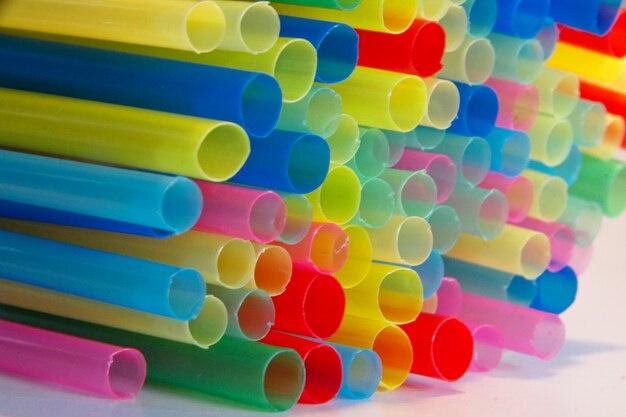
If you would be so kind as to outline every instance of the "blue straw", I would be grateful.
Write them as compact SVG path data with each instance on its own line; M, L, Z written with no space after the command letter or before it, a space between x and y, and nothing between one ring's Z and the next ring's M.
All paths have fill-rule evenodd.
M535 282L537 289L537 295L530 304L530 307L540 310L556 314L560 314L567 310L574 302L577 294L578 286L578 280L575 272L571 268L567 267L558 272L544 272Z
M535 37L541 30L548 17L550 9L550 0L498 0L498 13L496 22L494 28L494 32L500 33L524 39L529 39ZM570 0L562 0L563 3L567 3L567 7L576 10L576 6L571 5ZM585 2L589 0L578 0L581 2Z
M564 161L561 164L554 167L549 167L538 161L530 161L529 168L536 171L542 172L549 175L561 177L571 187L578 179L582 166L582 153L577 145L572 146L568 155Z
M434 249L424 263L410 268L417 272L421 280L423 288L423 295L424 299L430 298L432 296L437 292L443 280L444 274L444 264L442 256Z
M448 130L450 132L466 136L486 136L492 132L494 128L499 109L499 103L497 95L494 90L487 86L483 85L470 86L462 83L455 83L459 91L460 97L460 106L457 119L452 124Z
M609 32L616 20L623 0L551 0L550 15L557 22L573 28L592 33L599 36L604 36Z
M339 353L344 371L342 383L340 390L337 397L358 400L370 398L376 391L380 383L382 376L382 364L379 356L373 350L356 348L327 342L323 342L332 346Z
M530 159L531 146L528 133L497 128L494 131L485 137L491 149L491 158L490 171L496 172L511 178L520 175L528 166Z

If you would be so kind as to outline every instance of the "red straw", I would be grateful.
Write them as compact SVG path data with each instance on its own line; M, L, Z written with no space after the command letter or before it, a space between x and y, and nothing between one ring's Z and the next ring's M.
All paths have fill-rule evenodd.
M610 32L604 36L600 36L563 26L560 27L560 41L568 43L614 57L621 58L626 57L626 9L622 8L615 24Z
M609 112L621 116L626 119L626 94L614 88L589 80L581 80L580 91L581 97L588 100L602 102L606 107ZM625 136L621 146L626 149L626 136Z

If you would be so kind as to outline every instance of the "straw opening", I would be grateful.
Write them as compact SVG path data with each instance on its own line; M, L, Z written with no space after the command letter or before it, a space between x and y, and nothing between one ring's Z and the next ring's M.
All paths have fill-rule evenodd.
M389 104L389 115L396 129L400 131L407 132L417 127L425 114L428 101L426 87L421 78L415 77L406 77L401 80L395 85L390 93Z
M402 262L411 265L417 265L426 260L432 249L433 243L433 236L429 223L423 219L418 217L409 217L402 222L397 233L397 247L398 255Z
M140 352L134 349L121 349L113 354L108 365L107 382L112 393L117 397L121 399L131 398L137 395L143 386L146 376L146 363L144 358Z
M535 279L547 269L550 261L550 244L548 239L544 234L535 233L525 242L520 255L520 265L523 276L528 279Z
M266 336L270 330L275 321L275 312L273 303L270 297L266 292L260 290L256 290L249 293L242 302L237 311L237 318L240 330L244 336L250 340L257 341Z
M439 24L444 27L446 35L445 38L445 51L449 52L458 49L464 40L467 31L468 21L467 15L465 11L462 7L454 5L450 7L444 16L439 20ZM445 2L438 1L440 4Z
M223 302L216 297L211 295L205 297L205 302L198 316L194 319L188 322L188 329L190 334L194 341L199 347L206 348L218 342L226 332L228 317L228 312Z
M283 232L279 238L280 241L290 244L295 244L300 242L305 238L307 233L310 228L313 216L313 208L310 202L305 196L298 194L291 194L283 198L287 212L287 220Z
M516 177L511 183L509 188L506 192L506 196L509 206L508 221L512 223L518 223L527 218L531 208L534 197L534 190L532 182L523 177Z
M437 195L437 187L435 181L424 171L417 171L408 176L400 191L400 200L402 209L407 216L427 217L432 212L436 203Z
M200 216L202 208L202 195L196 184L192 181L183 177L176 177L170 184L163 197L161 209L163 220L174 234L179 234L188 230L196 223Z
M433 248L441 254L444 254L450 251L457 241L461 232L460 221L456 211L451 206L438 206L429 217L428 221L430 224L433 236Z
M228 288L234 289L240 288L252 280L256 256L253 246L247 241L237 238L233 238L224 244L217 256L217 272L220 284Z
M545 164L549 166L557 166L565 161L571 150L574 141L572 128L569 122L562 120L556 122L549 131L546 142L546 153Z
M490 88L486 86L481 86L473 89L467 103L464 119L467 125L467 131L477 136L485 136L493 131L499 110L499 103L496 93Z
M209 52L217 48L224 38L225 30L225 19L221 9L215 2L199 2L192 6L189 10L186 16L185 26L187 39L193 51L197 53Z
M275 43L279 37L280 27L280 23L278 15L274 8L267 3L260 2L250 4L241 16L240 25L240 29L241 37L246 47L250 53L260 53L269 50Z
M327 275L317 275L311 282L306 291L304 302L304 319L308 328L315 337L319 339L326 339L332 336L338 329L342 321L345 309L345 297L343 289L336 279Z
M435 331L433 338L432 353L433 364L437 372L442 379L446 381L455 381L462 377L467 371L470 365L473 355L473 338L471 333L467 327L460 321L454 318L450 318L443 321Z
M359 208L359 217L362 222L369 227L376 228L384 226L390 219L393 214L395 206L395 196L392 188L387 182L379 178L373 178L363 184L361 192L361 202Z
M518 59L517 76L520 83L527 84L535 80L538 76L543 66L544 52L539 42L533 39L523 43L520 47L517 58Z
M437 204L440 204L446 201L452 193L456 184L457 178L456 166L448 156L434 156L426 169L427 174L435 181L437 190Z
M317 67L317 53L315 49L309 42L302 39L292 39L283 46L278 55L274 67L273 75L281 86L283 94L283 100L286 102L294 102L303 98L308 92L313 84Z
M343 288L351 288L361 283L368 273L370 269L373 256L373 251L371 242L368 234L362 227L356 226L347 226L344 230L347 235L349 240L348 255L343 267L339 271L335 273L335 276Z
M423 25L416 34L413 40L411 59L411 64L418 75L432 75L439 71L442 67L441 62L445 48L446 33L440 25L434 22L430 22ZM428 56L428 59L423 58Z
M565 210L568 196L568 187L564 180L559 177L549 177L540 189L535 191L537 202L537 210L540 219L549 222L555 221L562 215Z
M316 80L320 82L332 84L343 81L351 75L356 67L358 58L358 35L349 25L338 24L329 30L318 45L318 64Z
M327 175L330 162L330 150L328 144L320 137L313 135L303 135L294 142L289 154L287 173L288 177L293 189L298 193L305 193L313 191L323 183Z
M306 125L309 129L311 133L324 137L329 136L337 130L342 108L342 104L341 97L331 89L325 88L320 88L314 92L310 99L306 114Z
M276 246L268 246L258 253L254 273L254 280L256 287L265 291L272 296L278 295L284 292L291 278L293 268L291 256L284 248Z
M483 39L478 39L471 43L470 44L465 52L464 69L468 84L482 84L491 76L495 67L496 58L495 51L490 41Z
M309 403L324 403L329 401L336 396L341 386L342 380L342 369L341 360L337 352L329 345L320 344L308 352L304 359L306 372L306 379L303 400Z
M407 269L398 269L384 276L381 282L378 292L378 305L383 316L386 320L395 323L406 323L415 319L422 309L423 297L423 288L419 276L413 270Z
M483 38L489 35L494 28L497 16L497 5L496 0L475 0L471 5L468 12L468 34L475 38Z
M472 370L480 372L486 372L495 369L500 362L503 354L503 339L501 334L494 327L487 325L481 326L474 330L473 334L474 340L474 353L472 363Z
M356 397L367 397L375 392L380 380L381 375L381 371L374 354L370 352L358 351L350 362L347 371L346 384L349 391Z
M486 196L481 205L479 210L478 221L478 230L481 236L485 239L491 239L495 237L501 232L505 225L508 217L509 204L505 196L499 190L491 190Z
M320 190L319 205L324 216L330 221L340 224L344 224L350 221L356 214L360 205L361 195L361 188L359 180L355 173L347 167L338 167L330 171L327 178L322 185Z
M568 117L574 110L579 100L579 94L580 84L579 79L574 73L564 73L555 85L553 93L553 112L556 117Z
M273 78L265 74L257 73L248 82L243 92L241 113L242 127L252 136L261 137L265 137L273 131L278 121L282 107L282 98L281 89L277 81Z
M508 177L517 177L527 168L530 160L530 154L531 148L530 141L526 133L520 132L514 132L503 142L501 154L500 163L502 174Z
M491 151L488 143L482 138L475 137L469 140L463 152L461 160L461 173L465 181L473 185L480 183L488 173L491 161Z
M337 129L334 134L333 134L326 139L330 148L330 161L337 164L344 164L354 157L360 145L360 133L358 124L354 118L346 114L342 114L339 118Z
M391 151L389 142L383 132L378 129L368 129L361 134L360 141L360 146L357 151L354 158L354 162L358 171L362 176L369 177L375 177L381 174L390 160L390 155Z
M201 275L193 269L182 269L171 276L168 294L168 298L169 306L174 317L179 320L189 320L198 315L204 303L205 291L205 284Z
M416 0L380 0L382 3L382 23L386 30L391 33L401 33L408 29L415 19L417 9Z
M429 120L433 127L440 130L448 128L457 116L460 105L460 96L457 87L452 83L448 81L440 81L435 84L430 94L427 112Z
M593 103L583 115L582 126L582 139L587 146L594 146L601 140L605 132L606 128L607 111L603 104L599 103Z
M277 411L284 411L290 408L296 403L302 392L303 386L302 382L305 378L305 374L302 360L295 351L288 350L277 353L270 361L267 365L263 379L263 388L268 404Z
M379 389L388 390L394 389L401 385L405 381L409 374L413 359L413 350L408 336L399 328L395 326L386 326L377 334L374 340L372 349L379 355L382 363L382 378Z
M217 182L226 181L236 174L245 163L250 153L250 144L247 133L240 126L228 123L224 123L215 127L207 133L200 144L198 151L198 161L204 175L204 179Z
M263 243L274 241L283 231L286 221L286 209L283 200L277 194L270 192L259 195L250 208L249 218L251 233L254 237L255 241Z
M536 326L531 343L535 351L537 357L544 360L552 359L560 350L564 342L565 334L565 328L558 316L546 316L539 321Z
M310 257L317 270L323 273L333 273L340 269L346 261L348 252L348 238L344 231L339 227L332 223L325 223L317 230L312 240L311 245Z

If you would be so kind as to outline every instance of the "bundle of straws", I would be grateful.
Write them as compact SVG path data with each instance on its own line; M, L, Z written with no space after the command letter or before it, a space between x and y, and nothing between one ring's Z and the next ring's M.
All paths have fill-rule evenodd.
M559 315L575 301L578 275L586 268L603 216L618 216L626 207L626 165L614 158L626 134L626 11L617 0L279 0L270 3L227 0L4 0L0 6L0 370L115 398L134 397L147 380L270 410L285 410L297 403L323 403L338 397L360 399L399 387L411 373L452 382L470 371L483 372L496 368L504 349L548 360L558 353L565 336Z

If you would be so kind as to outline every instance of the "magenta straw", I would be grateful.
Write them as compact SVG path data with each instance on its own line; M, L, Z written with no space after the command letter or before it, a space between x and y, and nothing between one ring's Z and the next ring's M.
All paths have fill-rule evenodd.
M436 312L437 315L452 316L457 316L460 310L463 298L463 292L460 284L455 278L444 277L442 282L437 292L437 296L438 302Z
M458 317L464 322L469 322L478 325L491 325L501 332L505 349L536 357L543 360L551 359L559 352L563 344L565 335L565 327L558 315L553 314L465 292L463 296L463 300Z
M534 197L534 188L532 182L525 177L521 176L511 178L501 174L493 172L489 172L485 178L478 186L487 189L496 189L502 192L507 199L509 206L508 223L518 223L527 218L533 203Z
M202 193L203 199L203 209L199 219L193 229L202 231L238 237L260 243L268 243L277 239L283 231L285 226L287 217L286 209L283 199L277 194L271 191L252 189L233 185L200 181L195 181Z
M495 91L498 97L500 106L496 122L496 126L511 130L526 131L533 125L539 113L540 97L538 90L535 86L516 83L499 79L492 78L485 83Z
M487 372L496 368L502 359L504 348L504 338L498 329L490 325L478 325L466 322L465 324L471 331L474 341L474 349L472 361L470 367L470 371L477 372Z
M558 272L568 265L572 259L574 248L576 245L576 238L574 233L570 226L564 224L544 222L540 220L532 218L528 218L518 224L518 226L540 232L546 235L550 241L551 260L547 269L551 272Z
M394 168L403 170L414 171L425 170L427 174L431 176L437 187L437 204L442 204L449 198L453 191L457 178L457 169L454 163L448 156L440 154L435 154L409 149L405 149L399 161L395 164Z
M576 245L573 250L573 255L569 265L575 272L579 277L585 272L590 265L592 259L593 251L593 245L583 246Z
M146 375L146 363L142 354L134 349L120 347L76 337L2 320L0 320L0 371L39 381L72 388L98 395L118 399L125 399L135 397L143 386Z

